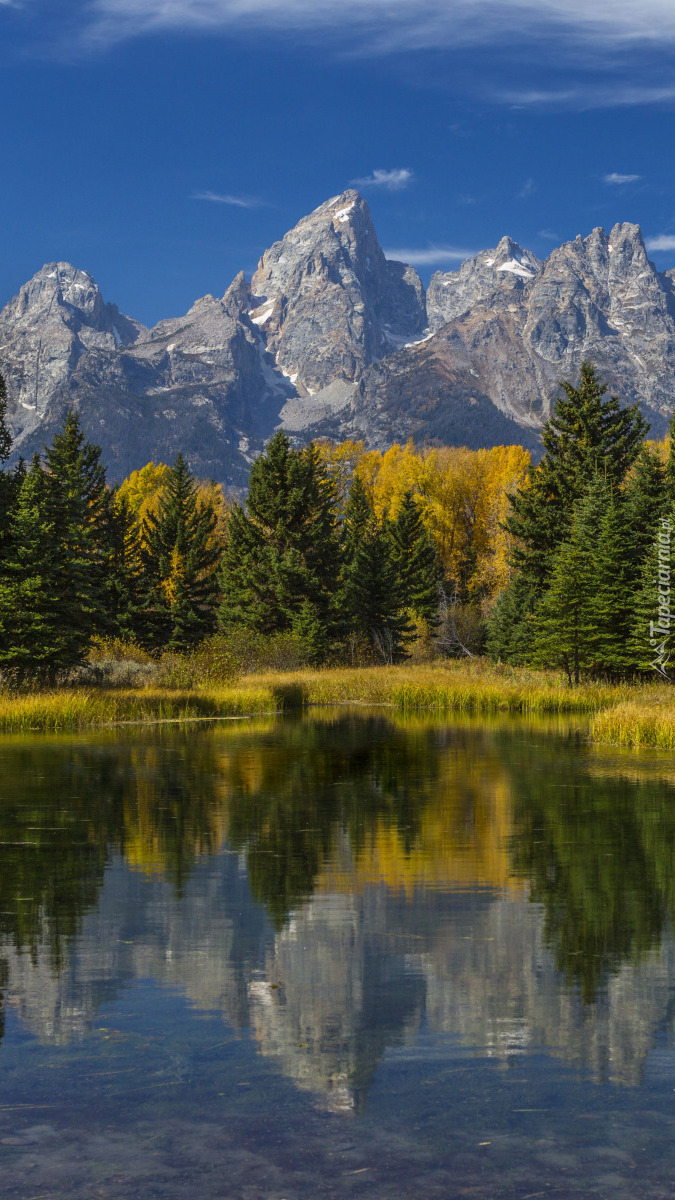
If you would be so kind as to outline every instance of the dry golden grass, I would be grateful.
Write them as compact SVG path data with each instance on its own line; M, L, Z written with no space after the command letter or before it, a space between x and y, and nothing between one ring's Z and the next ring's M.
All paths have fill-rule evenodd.
M288 694L291 704L294 691L304 704L387 704L403 712L427 710L442 713L458 712L571 713L591 713L629 696L631 688L597 684L572 689L558 674L490 665L486 660L462 660L436 665L407 665L352 669L305 670L282 674L262 674L251 678L251 682Z
M675 750L675 698L670 691L664 697L662 689L655 689L650 696L645 688L640 695L617 704L596 714L590 723L590 736L592 740L622 747L636 747L641 746Z
M490 665L486 660L462 660L433 665L305 670L245 676L235 683L206 683L184 688L148 686L133 689L71 688L48 692L0 695L0 732L41 731L69 731L128 722L151 722L252 716L314 706L340 704L385 705L402 714L422 713L451 714L589 714L591 739L623 746L646 745L675 748L675 706L670 688L654 685L635 686L592 683L573 689L556 673Z
M151 688L131 691L71 689L15 695L0 696L0 732L43 731L70 731L125 722L151 722L216 717L238 717L276 711L277 701L272 693L262 688L251 687L245 689L227 688L185 692Z

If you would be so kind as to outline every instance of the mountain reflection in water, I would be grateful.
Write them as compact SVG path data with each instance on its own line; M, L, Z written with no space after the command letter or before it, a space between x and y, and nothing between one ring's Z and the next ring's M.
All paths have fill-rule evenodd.
M670 934L675 888L675 774L653 757L626 759L589 750L573 732L553 734L499 721L451 724L329 712L311 717L75 740L4 740L0 745L0 988L31 1034L57 1044L86 1038L103 1006L141 979L180 991L197 1011L219 1013L236 1030L252 1029L260 1052L324 1106L336 1112L360 1110L386 1050L425 1037L454 1037L474 1053L506 1062L542 1050L616 1083L636 1084L658 1028L669 1021L675 958Z

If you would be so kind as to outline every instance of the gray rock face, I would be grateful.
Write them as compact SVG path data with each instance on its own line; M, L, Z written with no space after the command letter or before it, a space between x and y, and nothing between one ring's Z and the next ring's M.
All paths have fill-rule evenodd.
M368 365L419 333L425 324L424 291L417 272L403 264L386 260L380 248L366 202L352 190L323 204L263 255L251 285L255 305L249 316L261 328L277 365L301 391L312 395L335 380L358 381Z
M65 263L47 263L19 292L0 313L0 360L8 387L14 416L13 429L20 436L40 425L54 392L69 381L81 358L90 350L115 355L118 348L132 345L144 331L143 326L119 313L116 306L104 302L93 277Z
M240 272L220 300L206 295L183 317L164 320L150 331L104 301L93 277L63 262L45 265L0 314L0 368L8 382L15 451L26 456L50 441L69 406L78 408L86 434L101 445L113 480L151 459L169 462L181 448L195 470L236 488L245 486L250 464L276 426L283 425L299 443L317 435L359 437L376 448L404 439L482 446L518 441L534 449L561 379L576 379L582 359L591 359L623 403L639 401L655 435L662 434L675 407L675 271L659 274L648 259L638 225L617 224L608 235L602 228L555 249L544 263L507 237L452 272L436 272L426 295L416 271L383 256L366 202L352 190L321 205L264 254L250 284Z
M672 282L649 262L638 225L617 224L609 235L598 227L585 240L579 237L553 251L544 264L505 237L496 249L465 263L458 272L433 276L428 295L429 322L446 348L439 355L457 365L467 362L496 407L519 423L537 426L548 416L558 381L575 377L584 358L594 362L611 387L625 403L640 402L656 433L662 432L675 404L675 392L671 380L675 349L675 332Z
M150 331L120 314L115 306L105 304L93 279L64 263L45 267L0 314L0 361L9 386L11 423L17 451L27 456L53 437L70 405L79 409L86 434L102 446L112 478L119 478L150 459L170 461L180 449L186 450L195 470L236 485L244 485L253 453L259 449L289 388L271 369L260 335L239 315L250 299L243 275L235 280L221 301L209 295L196 302L184 317L163 321Z
M543 264L530 251L524 250L509 237L503 237L496 249L485 252L463 263L459 270L454 272L436 272L432 277L427 295L428 327L434 331L472 311L479 303L498 311L516 311L521 307L527 286L541 273Z

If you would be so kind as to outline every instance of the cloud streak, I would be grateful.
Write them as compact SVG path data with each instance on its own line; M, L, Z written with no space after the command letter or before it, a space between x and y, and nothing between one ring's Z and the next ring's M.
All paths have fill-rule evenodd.
M658 45L675 40L675 4L666 0L564 0L440 0L80 0L88 40L108 42L160 31L213 31L251 28L318 31L332 28L344 43L348 35L342 32L350 28L355 43L364 38L374 52L491 43L501 38L534 39L547 32L617 48L637 43Z
M624 174L613 172L603 176L603 183L611 185L624 185L639 181L642 177L638 174Z
M475 257L478 251L470 249L446 246L440 247L412 248L393 248L384 250L385 258L401 262L411 265L430 265L453 262L460 263L470 258Z
M545 90L533 89L521 91L498 91L494 97L515 107L550 108L568 108L586 110L601 108L629 107L663 103L672 103L675 99L675 86L637 86L618 83L608 86L598 86L592 83L587 86L556 90Z
M645 245L648 251L671 251L675 250L675 235L660 234L645 239Z
M375 169L370 176L355 178L350 181L352 185L363 188L378 188L388 190L401 190L410 185L414 178L412 170L405 168L398 168L389 170Z
M192 194L191 199L196 200L209 202L217 204L233 206L247 209L260 207L264 207L264 202L254 197L242 197L229 194L222 194L207 190L206 191L198 192Z

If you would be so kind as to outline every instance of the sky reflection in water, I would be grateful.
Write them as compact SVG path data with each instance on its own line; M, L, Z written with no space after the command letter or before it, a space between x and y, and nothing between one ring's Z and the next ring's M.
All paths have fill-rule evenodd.
M675 1062L672 1007L675 958L670 931L675 890L675 763L665 756L590 751L573 727L492 721L447 724L339 711L298 718L86 739L3 740L0 744L0 974L5 1029L0 1052L0 1144L3 1196L10 1198L240 1197L309 1200L319 1195L388 1197L671 1196L675 1177Z

